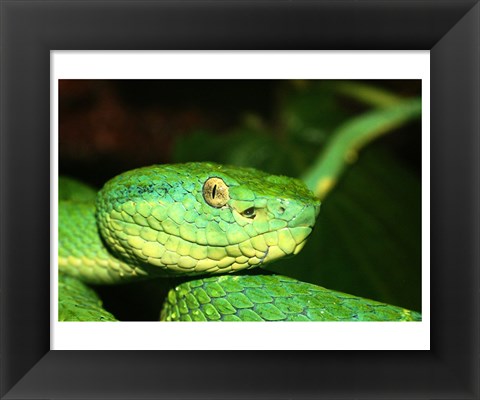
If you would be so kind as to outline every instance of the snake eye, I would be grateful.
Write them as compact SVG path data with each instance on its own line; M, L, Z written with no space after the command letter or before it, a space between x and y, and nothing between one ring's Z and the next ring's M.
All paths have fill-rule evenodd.
M211 177L204 182L203 189L203 196L205 200L210 206L214 207L219 208L225 205L228 201L230 199L228 187L224 181L220 178L216 177Z
M255 208L253 207L251 207L245 210L241 213L242 215L248 218L254 218L255 216Z

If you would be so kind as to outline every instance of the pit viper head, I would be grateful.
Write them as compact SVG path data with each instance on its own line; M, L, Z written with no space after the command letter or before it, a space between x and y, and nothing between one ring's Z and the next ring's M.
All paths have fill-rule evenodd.
M131 265L158 267L159 271L175 274L195 274L232 272L265 264L284 256L298 253L304 245L314 226L321 204L300 180L288 177L270 175L251 168L230 167L211 163L188 163L146 167L121 174L109 181L98 194L96 204L96 214L99 230L105 243L115 256Z
M279 258L298 253L304 245L314 226L321 204L300 180L283 176L275 176L250 168L233 167L204 162L169 165L156 165L132 170L119 175L108 181L98 193L95 201L62 201L59 210L59 269L90 283L114 283L141 276L194 275L228 273L263 265Z

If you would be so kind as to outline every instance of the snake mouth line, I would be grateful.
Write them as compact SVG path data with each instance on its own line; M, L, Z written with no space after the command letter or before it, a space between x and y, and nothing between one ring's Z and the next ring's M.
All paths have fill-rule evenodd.
M186 242L200 246L206 246L218 248L224 248L226 245L216 244L218 245L212 244L203 243L193 240L191 240L181 236L181 235L165 231L166 230L159 230L151 227L149 228L158 232L164 232L165 234L173 236ZM250 241L258 237L264 236L265 234L275 232L277 232L281 229L279 229L270 230L265 232L259 233L255 235L236 243L231 243L228 245L239 245L246 242ZM129 225L138 226L135 222L131 222L116 218L111 218L113 219ZM262 257L262 261L266 256L270 246L267 246L266 255ZM283 230L287 228L282 228ZM312 234L310 232L308 235ZM103 241L103 237L100 235L102 238Z
M267 248L264 254L260 260L259 265L262 264L263 264L263 263L265 259L268 255L270 247L271 246L267 246Z

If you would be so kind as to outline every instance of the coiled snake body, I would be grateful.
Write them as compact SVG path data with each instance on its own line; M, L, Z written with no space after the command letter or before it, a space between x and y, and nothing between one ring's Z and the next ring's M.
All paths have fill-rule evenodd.
M241 275L242 270L260 267L279 258L296 254L303 248L315 224L320 208L320 202L300 180L282 176L273 176L251 168L230 167L212 163L188 163L145 167L121 174L111 180L96 194L84 187L80 194L70 195L79 191L75 183L61 181L59 208L59 320L79 320L78 313L85 313L88 307L98 308L100 315L91 310L88 320L109 320L114 318L101 310L94 294L83 295L79 280L89 284L111 284L161 276L202 276L180 285L169 292L161 314L161 320L208 321L265 321L420 320L420 314L397 307L329 290L315 285L276 275Z

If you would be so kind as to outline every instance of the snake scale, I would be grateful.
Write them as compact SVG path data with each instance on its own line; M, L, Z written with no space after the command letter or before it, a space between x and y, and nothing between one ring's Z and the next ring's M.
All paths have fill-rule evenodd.
M98 193L87 187L61 178L59 186L59 320L89 320L110 321L116 319L101 307L100 299L85 284L114 284L156 277L191 276L190 280L170 290L163 306L160 319L166 321L408 321L422 320L420 313L330 290L280 275L244 275L245 270L263 266L280 258L295 255L302 249L313 229L320 210L320 202L302 181L290 177L270 175L252 168L235 167L203 162L182 164L156 165L125 172L108 181Z

